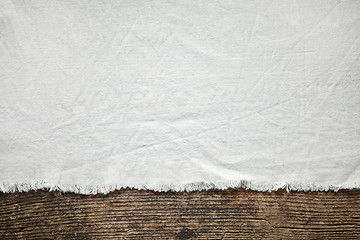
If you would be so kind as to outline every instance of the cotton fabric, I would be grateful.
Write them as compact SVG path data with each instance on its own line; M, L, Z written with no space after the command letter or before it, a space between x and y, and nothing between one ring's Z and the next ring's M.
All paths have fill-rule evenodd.
M360 1L307 0L239 1L221 0L149 0L69 1L57 0L19 1L1 0L0 6L0 191L26 190L44 188L85 193L107 192L124 187L160 190L192 190L214 188L245 187L257 190L270 190L282 187L301 190L321 190L359 187L360 177Z

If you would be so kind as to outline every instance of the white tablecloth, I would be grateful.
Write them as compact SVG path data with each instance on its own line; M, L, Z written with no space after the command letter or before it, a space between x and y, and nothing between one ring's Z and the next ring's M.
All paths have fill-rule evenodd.
M84 193L107 192L124 187L160 190L193 190L214 188L243 187L259 190L271 190L281 188L304 190L319 190L360 187L360 1L306 0L283 0L263 1L237 0L103 0L86 1L54 0L20 1L0 0L0 191L6 192L45 188Z

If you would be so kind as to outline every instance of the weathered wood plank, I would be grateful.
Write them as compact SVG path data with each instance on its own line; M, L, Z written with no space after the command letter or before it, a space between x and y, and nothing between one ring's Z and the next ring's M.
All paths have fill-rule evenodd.
M67 193L39 191L35 192L7 194L0 194L0 239L113 239L117 238L124 239L274 239L360 239L360 190L343 190L337 193L331 192L287 192L282 190L274 192L259 192L236 189L221 191L213 190L187 193L183 192L178 193L170 192L164 193L126 189L105 195L79 195Z

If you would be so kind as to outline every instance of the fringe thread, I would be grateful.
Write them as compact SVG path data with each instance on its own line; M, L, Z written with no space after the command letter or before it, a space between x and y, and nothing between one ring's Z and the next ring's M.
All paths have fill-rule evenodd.
M59 191L64 193L69 192L88 195L91 194L106 194L118 190L124 189L126 188L142 190L152 190L156 192L162 192L173 191L178 192L183 191L187 192L196 191L216 189L219 190L225 190L231 188L241 188L245 189L265 192L268 191L275 191L279 189L284 189L287 191L332 191L336 192L342 189L347 189L360 188L360 184L342 185L341 186L331 185L303 184L290 183L261 185L255 184L249 181L241 181L219 182L209 183L203 182L178 185L150 185L152 184L144 185L90 185L54 185L42 180L32 183L0 184L0 192L6 193L23 192L27 192L33 190L38 190Z

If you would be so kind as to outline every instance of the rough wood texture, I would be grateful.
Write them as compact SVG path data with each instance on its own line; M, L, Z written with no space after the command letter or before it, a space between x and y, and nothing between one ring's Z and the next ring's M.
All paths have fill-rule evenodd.
M331 192L289 192L282 191L262 193L240 189L224 191L205 191L188 193L180 192L157 193L150 191L142 191L126 189L105 195L78 195L70 193L50 192L43 191L11 194L0 194L0 239L34 239L38 238L57 239L113 239L117 238L136 239L146 238L151 239L360 239L360 190L344 190L337 193Z

